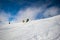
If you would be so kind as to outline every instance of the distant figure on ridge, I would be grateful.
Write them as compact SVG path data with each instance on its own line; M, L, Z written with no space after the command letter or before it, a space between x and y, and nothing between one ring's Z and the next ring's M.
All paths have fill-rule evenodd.
M9 23L10 25L10 22Z

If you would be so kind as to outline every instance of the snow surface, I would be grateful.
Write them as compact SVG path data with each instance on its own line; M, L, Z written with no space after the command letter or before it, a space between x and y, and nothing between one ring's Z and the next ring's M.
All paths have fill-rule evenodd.
M2 25L1 23L0 28L0 40L60 40L60 15L57 15L59 16L55 16L50 18L35 20L33 20L26 23L21 22L17 23L5 24Z

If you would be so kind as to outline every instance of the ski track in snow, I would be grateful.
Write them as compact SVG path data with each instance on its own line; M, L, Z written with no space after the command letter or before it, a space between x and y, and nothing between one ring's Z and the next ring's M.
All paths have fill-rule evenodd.
M43 19L37 20L33 20L26 23L21 23L23 22L17 23L6 24L0 25L0 40L60 40L60 20L59 22L60 18L60 15L54 17Z

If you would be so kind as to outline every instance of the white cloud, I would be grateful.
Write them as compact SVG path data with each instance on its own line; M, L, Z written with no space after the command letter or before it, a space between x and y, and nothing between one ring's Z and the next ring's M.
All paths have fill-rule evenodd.
M17 15L16 15L14 20L11 21L14 22L21 22L22 20L26 20L28 17L30 20L34 20L39 12L40 13L42 14L43 11L45 11L43 15L45 17L49 17L54 16L58 14L59 8L55 7L47 8L49 9L45 10L46 8L46 4L44 8L44 4L43 6L36 8L38 7L29 7L18 11ZM2 21L4 23L8 23L10 17L13 17L11 15L6 13L7 12L1 11L0 14L0 23Z
M44 13L43 16L45 17L49 17L56 16L59 12L58 13L59 9L60 8L54 7L50 7L52 8L48 8Z
M11 17L11 15L6 13L7 12L1 11L0 14L0 21L3 23L7 23L9 21L9 17Z
M35 18L39 12L42 12L44 10L42 8L38 8L34 7L33 9L33 7L29 7L23 10L20 10L15 18L16 18L16 21L20 22L19 21L27 19L27 18L31 20L35 19Z
M42 7L30 7L20 10L17 14L14 21L19 22L23 21L21 20L26 20L28 17L31 21L32 20L36 19L37 14L41 13L42 14L43 13L43 15L45 18L48 17L56 16L58 14L59 8L55 7L53 7L47 8L47 6L48 4L44 5L40 6ZM43 12L44 10L46 12ZM47 9L47 10L46 11L46 9Z

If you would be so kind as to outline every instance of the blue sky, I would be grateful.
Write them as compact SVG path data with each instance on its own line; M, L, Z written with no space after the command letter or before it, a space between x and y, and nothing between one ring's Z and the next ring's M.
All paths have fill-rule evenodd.
M28 18L32 20L41 19L42 18L46 18L58 15L60 14L60 0L0 0L0 20L8 21L13 21L11 20L17 21L22 19L22 20L26 18ZM4 15L4 16L3 17L3 15ZM7 20L5 20L5 19L6 19Z

